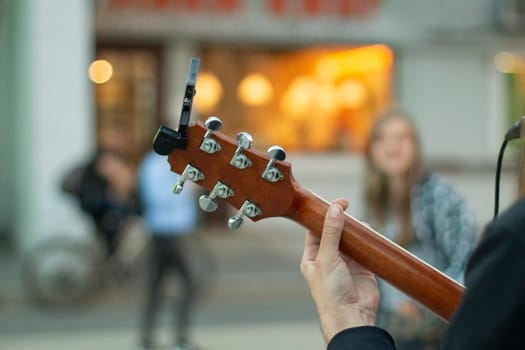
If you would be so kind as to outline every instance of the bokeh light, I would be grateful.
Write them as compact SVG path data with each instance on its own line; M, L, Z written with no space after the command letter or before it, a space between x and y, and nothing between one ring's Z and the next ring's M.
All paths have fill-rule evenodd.
M300 115L311 109L314 103L316 97L317 85L316 81L312 78L308 76L297 76L291 83L288 89L286 90L282 99L281 105L285 113L294 116Z
M252 73L245 76L241 81L238 88L238 95L240 100L245 104L249 106L260 106L265 104L269 102L273 96L273 88L271 84L267 78L263 74L257 73Z
M223 88L221 83L216 75L210 72L203 72L199 74L197 81L196 86L197 93L195 97L194 103L196 107L200 112L205 113L211 112L217 105L222 97L223 93Z
M349 78L340 83L337 90L338 100L340 107L353 109L362 107L365 103L368 97L368 93L365 87L362 82L356 79Z
M525 72L525 59L522 57L516 54L508 52L500 52L495 56L494 63L498 71L502 73L521 73Z
M88 72L90 80L97 84L102 84L108 82L112 78L113 74L113 68L110 62L106 60L100 59L102 60L96 60L91 63L89 67Z

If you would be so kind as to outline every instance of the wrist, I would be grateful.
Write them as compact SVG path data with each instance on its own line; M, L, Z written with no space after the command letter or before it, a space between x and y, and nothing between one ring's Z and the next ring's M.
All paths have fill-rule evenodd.
M330 312L320 313L321 329L324 338L327 343L337 334L346 329L367 326L375 326L375 314L362 310L354 308L343 308Z

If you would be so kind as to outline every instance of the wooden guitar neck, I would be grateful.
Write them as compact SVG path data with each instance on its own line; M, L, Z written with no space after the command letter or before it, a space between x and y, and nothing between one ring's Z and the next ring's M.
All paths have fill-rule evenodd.
M231 229L237 229L246 218L256 221L271 217L286 217L320 235L322 231L325 214L329 205L326 201L303 188L293 178L289 164L277 158L270 157L255 149L239 149L232 138L208 128L200 122L188 125L188 148L172 150L168 158L172 171L181 175L175 186L175 193L183 189L184 181L190 180L210 191L208 195L201 196L199 203L203 210L212 211L216 209L215 198L220 197L240 211L227 222ZM459 303L464 291L464 287L352 217L347 215L340 249L363 266L430 309L445 320L449 320ZM241 167L233 165L241 151L250 161L250 167ZM162 146L164 142L168 142L171 136L162 133L162 127L156 138L156 143ZM218 122L216 118L211 118L209 124ZM263 175L270 172L270 178Z
M182 192L185 181L191 180L210 192L199 197L199 206L208 213L217 209L216 199L222 199L240 211L228 220L228 226L232 229L238 229L246 217L254 221L270 217L285 216L321 236L325 216L329 203L301 187L293 178L289 163L284 161L286 156L284 149L278 146L269 147L267 154L252 148L253 139L248 133L239 132L235 140L219 132L223 124L218 117L210 117L204 122L188 123L200 60L193 58L190 63L179 129L174 130L161 126L155 136L153 147L158 154L167 155L172 170L180 175L173 190L176 194ZM363 266L430 309L445 320L450 320L464 293L464 287L357 220L347 215L339 249Z
M464 292L463 286L376 232L351 216L346 215L344 229L339 249L360 264L401 291L413 298L431 310L443 319L448 322L459 304ZM294 182L295 192L293 210L286 216L316 234L321 234L325 216L329 203Z

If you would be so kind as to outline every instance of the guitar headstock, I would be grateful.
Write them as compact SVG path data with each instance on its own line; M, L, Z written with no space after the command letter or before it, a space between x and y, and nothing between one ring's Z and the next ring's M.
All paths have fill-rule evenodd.
M289 162L284 161L286 155L283 149L278 146L271 146L266 154L251 147L253 142L250 135L246 133L239 133L236 140L218 131L222 125L221 121L215 117L211 117L204 123L199 121L188 126L187 133L188 145L183 149L168 146L175 134L170 128L161 127L155 138L154 147L158 153L167 155L172 171L181 176L174 187L173 192L178 193L183 190L184 181L192 181L209 192L199 198L199 205L203 210L211 212L217 209L216 199L220 198L239 210L237 214L229 219L228 226L232 229L237 229L242 223L244 218L248 217L254 221L269 217L284 216L291 211L293 203L293 181Z

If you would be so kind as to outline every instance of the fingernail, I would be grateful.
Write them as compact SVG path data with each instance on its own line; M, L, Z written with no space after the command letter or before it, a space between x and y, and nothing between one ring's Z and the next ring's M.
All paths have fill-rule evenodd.
M327 215L330 217L338 217L341 213L341 209L339 206L335 205L331 205L328 210Z

